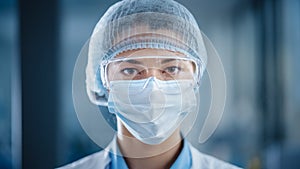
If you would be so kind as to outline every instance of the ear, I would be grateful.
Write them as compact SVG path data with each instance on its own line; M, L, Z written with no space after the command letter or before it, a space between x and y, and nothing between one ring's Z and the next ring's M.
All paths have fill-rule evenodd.
M105 93L104 95L100 95L96 92L92 91L88 89L87 88L87 93L91 102L97 105L102 106L108 106L108 101L106 95L105 97Z

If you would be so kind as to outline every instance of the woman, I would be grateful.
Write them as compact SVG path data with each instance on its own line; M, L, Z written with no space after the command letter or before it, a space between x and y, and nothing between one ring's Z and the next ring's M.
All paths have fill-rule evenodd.
M201 32L192 14L180 4L172 0L123 0L110 7L95 27L89 43L88 60L86 71L86 86L90 100L98 106L107 106L112 118L116 117L117 123L117 134L109 146L104 150L86 157L62 168L83 168L87 169L98 168L147 168L151 169L176 168L224 168L228 169L237 167L207 155L201 153L197 150L184 138L188 134L181 129L182 122L189 116L197 113L199 105L199 95L198 90L202 76L206 66L207 54ZM193 125L191 120L188 128Z

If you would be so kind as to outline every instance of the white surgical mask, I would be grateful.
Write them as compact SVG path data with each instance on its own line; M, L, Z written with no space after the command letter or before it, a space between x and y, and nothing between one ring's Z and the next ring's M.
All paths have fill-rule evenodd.
M126 80L110 81L110 89L108 101L108 105L109 111L117 116L132 135L143 143L150 144L159 144L166 140L179 126L186 116L191 112L196 111L197 103L194 88L195 84L194 80L174 80L164 81L151 77L151 78L139 80Z

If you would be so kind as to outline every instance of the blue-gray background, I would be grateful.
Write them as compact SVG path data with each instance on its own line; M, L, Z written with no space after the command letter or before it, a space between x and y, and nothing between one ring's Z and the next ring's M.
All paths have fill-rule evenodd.
M212 41L219 52L225 68L228 86L226 106L222 120L217 130L207 142L197 146L201 151L246 168L286 169L299 168L300 148L300 91L299 87L300 81L300 0L209 0L180 0L194 15L200 27ZM26 49L35 51L34 47L26 44L31 42L26 33L26 21L30 22L30 17L22 20L24 11L31 13L31 3L38 2L33 0L0 0L0 7L0 168L49 168L65 164L97 151L101 149L83 132L76 116L72 101L72 71L80 49L89 37L93 28L108 7L117 0L60 0L48 7L40 7L51 12L53 6L56 10L55 16L56 30L48 29L46 20L41 22L45 26L36 29L38 38L43 39L38 32L44 32L57 36L55 48L54 64L43 62L52 56L41 53L39 57L22 56L27 50L20 50L22 46ZM39 85L41 81L49 86L36 88L37 92L50 91L55 97L45 95L39 99L29 93L36 89L29 86L32 91L21 91L28 89L26 85ZM55 107L54 112L40 111L35 116L34 104L29 104L28 100L43 102L45 109ZM35 71L40 71L46 77L31 78L27 69L30 64L42 66ZM52 79L47 78L48 66L52 66L54 71ZM52 147L52 152L38 151L39 147ZM50 46L50 41L45 40L41 46ZM32 4L32 9L38 8L37 5ZM37 52L43 50L39 45ZM50 118L36 118L45 116Z

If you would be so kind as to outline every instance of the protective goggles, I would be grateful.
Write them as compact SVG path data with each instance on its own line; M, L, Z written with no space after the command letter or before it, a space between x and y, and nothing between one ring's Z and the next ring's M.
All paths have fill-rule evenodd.
M184 56L140 56L138 57L120 57L116 58L106 61L102 62L101 67L101 78L103 79L104 87L108 88L110 81L123 80L138 80L145 79L151 77L155 77L160 80L166 80L164 81L173 80L195 80L195 82L199 82L200 74L200 60L188 58Z

